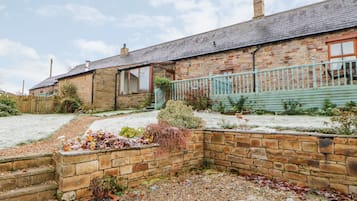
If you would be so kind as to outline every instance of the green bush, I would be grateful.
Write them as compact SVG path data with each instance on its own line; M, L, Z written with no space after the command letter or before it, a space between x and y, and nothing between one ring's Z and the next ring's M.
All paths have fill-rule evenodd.
M203 122L201 118L197 117L194 116L193 111L191 106L189 106L185 105L183 101L177 101L169 100L166 105L166 108L161 110L159 113L157 119L158 117L159 122L166 122L171 126L181 128L186 128L193 129L200 128L203 124Z
M281 113L284 115L300 115L305 114L304 110L302 108L302 104L299 102L295 100L291 99L287 100L283 100L282 102L284 111Z
M156 87L163 89L166 89L171 86L171 80L168 79L164 77L155 77L154 82Z
M337 125L333 128L336 130L337 134L348 135L354 134L356 133L357 123L357 107L356 107L354 102L347 102L344 107L339 108L335 108L333 111L334 116L330 120Z
M142 128L135 128L127 127L123 127L120 132L119 135L127 138L133 138L139 136L140 136L144 133L144 129Z
M333 109L337 108L336 107L336 104L333 104L329 99L325 99L323 103L323 106L322 106L320 114L322 115L329 116L333 116Z
M73 113L80 109L81 103L79 98L77 94L77 88L74 84L70 83L65 83L65 84L61 86L60 91L61 91L60 96L57 101L56 106L56 111L60 113Z
M203 96L188 96L190 97L186 97L186 103L191 106L195 110L206 110L211 108L212 104L212 102L209 97Z
M16 101L12 98L6 95L0 95L0 117L10 116L12 115L16 115L20 114L20 113L16 107Z
M228 96L228 100L230 105L231 105L233 111L236 112L243 112L249 110L248 101L247 103L248 97L241 96L237 101L232 98Z

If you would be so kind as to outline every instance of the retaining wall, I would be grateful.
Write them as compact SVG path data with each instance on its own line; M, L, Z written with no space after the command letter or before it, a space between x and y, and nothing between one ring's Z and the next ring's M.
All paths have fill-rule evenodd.
M61 152L56 155L57 169L57 179L59 186L59 192L68 197L74 197L78 199L90 196L89 186L91 179L108 175L116 176L118 182L129 187L135 186L147 179L175 173L186 169L197 168L207 165L220 170L237 172L241 174L257 174L288 181L292 183L306 185L313 188L321 188L330 187L345 193L357 193L357 136L347 136L289 133L270 133L222 130L206 130L202 131L196 130L189 140L188 149L184 151L171 153L164 155L158 155L156 145L125 150L89 152Z
M187 150L178 152L162 153L157 153L158 146L149 146L133 148L126 150L74 152L60 152L55 156L57 180L59 187L58 192L67 198L74 198L78 200L82 198L88 197L92 194L89 189L90 182L93 178L102 177L106 175L117 177L117 182L127 187L136 186L148 179L168 175L198 167L202 164L203 156L203 138L202 131L197 131L189 138L188 143Z
M310 135L294 133L290 134L278 133L272 134L268 133L248 132L234 132L222 130L204 131L204 157L207 163L220 170L236 171L242 174L257 174L279 179L286 180L292 183L308 185L313 188L321 188L330 187L338 190L344 193L357 193L357 137L344 137L332 135Z

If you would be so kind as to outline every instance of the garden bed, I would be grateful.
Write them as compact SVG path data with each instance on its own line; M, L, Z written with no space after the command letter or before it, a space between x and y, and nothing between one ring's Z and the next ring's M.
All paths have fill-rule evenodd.
M279 201L289 201L308 200L312 201L335 200L353 200L349 198L337 193L322 191L317 191L307 188L290 185L286 182L266 180L266 178L257 176L251 177L238 176L238 175L225 172L219 172L215 170L208 169L208 170L188 172L174 177L163 177L160 179L152 179L145 182L137 188L128 190L121 195L119 200L124 200L128 201L132 200L153 201L173 201L177 200L188 201L194 200L201 201L233 200L256 201L274 200Z

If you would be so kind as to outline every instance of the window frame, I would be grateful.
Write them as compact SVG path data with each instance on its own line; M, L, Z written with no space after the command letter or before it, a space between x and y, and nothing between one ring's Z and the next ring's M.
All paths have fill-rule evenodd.
M147 65L149 66L142 66L133 68L123 69L124 70L120 71L124 73L124 79L125 77L125 73L127 77L128 78L126 82L124 81L123 83L127 85L128 87L128 91L126 95L125 93L125 85L123 87L123 91L122 91L121 81L119 81L119 85L118 89L119 91L118 95L121 96L136 94L143 93L151 93L152 91L152 76L153 78L152 71L153 73L152 66ZM149 85L147 90L141 90L140 87L140 70L143 68L148 68L149 81ZM137 70L138 73L137 86L136 92L132 92L130 91L131 71L133 70ZM120 78L121 80L121 75Z
M357 59L357 38L349 38L347 39L343 39L332 41L327 43L328 45L328 60L331 61L331 59L340 58L344 59L343 58L351 56L355 56ZM331 45L337 44L341 44L341 45L346 42L352 42L353 44L354 49L354 53L348 54L344 54L342 51L342 54L340 55L335 56L331 56ZM341 50L343 51L343 49Z

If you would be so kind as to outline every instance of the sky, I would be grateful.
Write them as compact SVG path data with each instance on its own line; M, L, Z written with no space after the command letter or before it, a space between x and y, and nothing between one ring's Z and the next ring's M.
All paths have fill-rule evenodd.
M36 84L49 77L50 59L53 59L53 75L65 73L75 66L83 63L87 60L95 60L119 54L121 48L125 42L130 51L195 34L253 19L253 0L120 0L107 0L103 1L89 0L0 0L0 89L17 94L21 93L23 80L25 80L25 93ZM322 1L323 0L265 0L265 16L291 9Z

